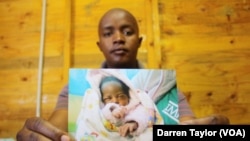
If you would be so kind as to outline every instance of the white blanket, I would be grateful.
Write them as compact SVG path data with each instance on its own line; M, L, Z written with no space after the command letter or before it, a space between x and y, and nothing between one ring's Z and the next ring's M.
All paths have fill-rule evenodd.
M121 137L119 133L116 130L117 127L107 123L108 121L106 120L101 112L103 105L101 101L100 91L98 86L102 77L105 76L112 75L120 79L124 82L130 87L131 91L136 90L133 86L130 81L120 70L116 69L94 69L89 71L87 75L87 79L92 87L86 91L83 97L82 105L77 121L77 128L75 138L76 136L77 141L152 141L152 126L147 128L144 132L137 136L133 136ZM133 108L135 104L136 106L138 101L144 106L150 109L150 108L155 110L155 114L156 120L154 124L163 124L163 121L154 103L149 96L145 94L146 95L129 95L133 100L126 108ZM108 125L113 127L107 127ZM115 129L112 131L109 129Z

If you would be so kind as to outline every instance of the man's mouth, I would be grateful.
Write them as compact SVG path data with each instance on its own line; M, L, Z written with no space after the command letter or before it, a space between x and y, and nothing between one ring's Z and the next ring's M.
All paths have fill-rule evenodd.
M123 55L129 51L126 49L115 49L110 52L116 55Z

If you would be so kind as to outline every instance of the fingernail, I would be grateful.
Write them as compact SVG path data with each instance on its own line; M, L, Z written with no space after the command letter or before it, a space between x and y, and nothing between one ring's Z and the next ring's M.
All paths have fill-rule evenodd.
M65 135L62 135L61 137L61 141L70 141L70 140L69 136Z

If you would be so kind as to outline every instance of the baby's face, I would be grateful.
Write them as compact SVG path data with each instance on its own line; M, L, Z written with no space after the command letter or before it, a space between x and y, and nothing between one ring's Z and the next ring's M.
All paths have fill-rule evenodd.
M110 81L112 82L107 82L104 84L103 85L101 90L103 94L103 100L104 104L111 103L116 103L122 106L124 106L128 104L129 103L129 99L128 97L123 91L121 87L121 84L117 83L119 82Z

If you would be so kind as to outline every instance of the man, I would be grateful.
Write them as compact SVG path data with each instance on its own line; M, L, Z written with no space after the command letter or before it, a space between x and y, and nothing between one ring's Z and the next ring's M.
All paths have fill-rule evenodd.
M101 19L99 23L98 31L99 35L99 40L97 43L98 47L105 57L106 61L102 65L103 68L141 68L140 64L137 60L137 52L141 44L142 39L139 35L139 30L137 22L134 16L126 10L117 8L109 10ZM68 94L68 90L66 86L61 94L60 94L56 108L48 120L44 120L36 117L27 119L25 123L23 128L17 133L17 140L20 141L36 140L40 141L53 140L57 141L61 140L64 141L71 140L67 133L68 113L67 104ZM180 124L229 124L228 118L218 115L209 116L204 118L196 119L188 105L186 99L181 93L179 96L179 105L180 119L179 117Z

